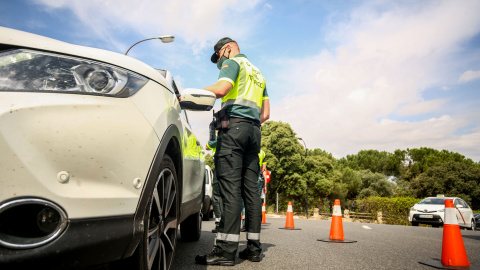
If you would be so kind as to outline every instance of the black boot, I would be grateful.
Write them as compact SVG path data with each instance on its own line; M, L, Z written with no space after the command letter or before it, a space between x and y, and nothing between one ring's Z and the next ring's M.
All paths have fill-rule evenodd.
M250 251L248 248L245 248L243 251L239 252L239 256L241 259L248 260L254 262L260 262L262 259L262 254L257 254L257 255L251 252Z
M235 264L235 259L234 257L232 261L224 256L220 248L216 246L215 246L213 250L208 254L204 255L198 255L194 258L197 264L208 265L215 265L230 266L234 266Z

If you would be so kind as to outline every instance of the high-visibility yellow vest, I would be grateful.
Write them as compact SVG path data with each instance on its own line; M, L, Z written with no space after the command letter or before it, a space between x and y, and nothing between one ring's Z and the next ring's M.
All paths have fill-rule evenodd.
M258 68L253 65L246 57L235 57L230 59L238 63L240 67L239 74L232 89L230 90L228 94L223 97L221 107L223 108L226 106L234 104L246 106L255 109L260 115L263 99L263 94L265 87L265 79Z
M262 148L258 155L259 157L259 164L261 168L263 164L265 164L263 161L266 155L264 151L263 152Z

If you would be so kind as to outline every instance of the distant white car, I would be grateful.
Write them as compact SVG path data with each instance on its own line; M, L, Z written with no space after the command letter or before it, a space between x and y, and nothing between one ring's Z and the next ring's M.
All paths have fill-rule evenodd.
M471 209L467 203L460 198L456 197L428 197L411 207L409 214L409 220L413 226L417 226L420 224L427 224L436 227L442 226L444 221L445 199L452 199L456 209L456 213L459 226L475 230L476 225L472 209Z
M203 219L203 220L207 221L211 218L213 218L213 202L212 204L213 192L212 184L213 178L213 172L211 168L207 165L205 165L205 196L202 209Z
M0 27L0 265L0 269L58 269L86 267L122 259L131 264L127 269L169 269L174 258L178 229L183 240L199 240L201 229L201 207L203 199L205 161L202 148L192 131L185 110L211 110L215 101L215 95L207 91L190 89L180 93L169 71L155 69L133 58L113 52L70 44L44 37L11 29Z

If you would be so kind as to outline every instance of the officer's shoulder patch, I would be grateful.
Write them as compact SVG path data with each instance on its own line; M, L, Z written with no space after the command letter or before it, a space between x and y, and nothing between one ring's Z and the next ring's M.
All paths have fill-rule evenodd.
M225 65L224 66L223 64L222 69L227 68L228 68L228 64Z

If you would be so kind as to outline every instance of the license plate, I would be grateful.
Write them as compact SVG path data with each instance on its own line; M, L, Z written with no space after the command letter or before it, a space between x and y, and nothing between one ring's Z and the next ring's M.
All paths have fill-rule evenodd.
M418 216L421 218L433 218L433 215L422 215Z

